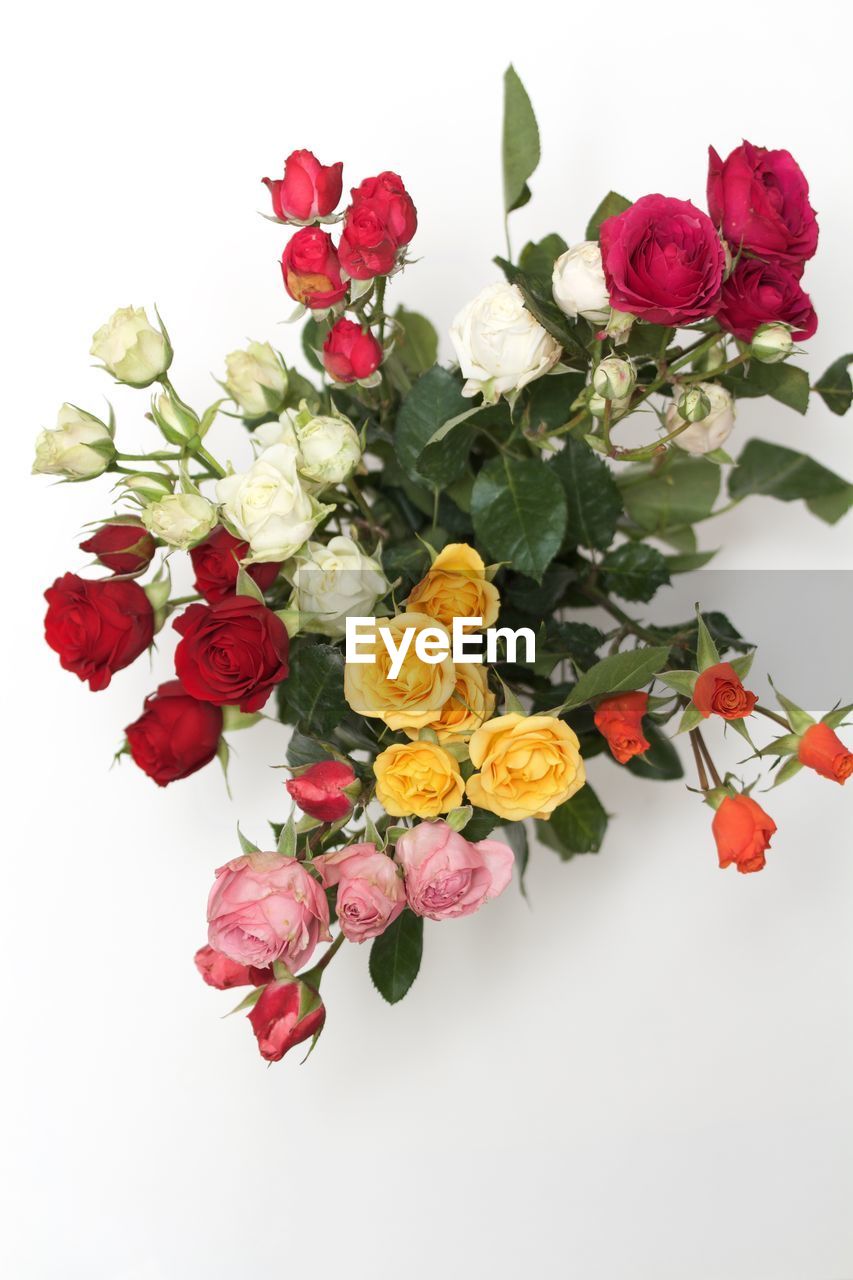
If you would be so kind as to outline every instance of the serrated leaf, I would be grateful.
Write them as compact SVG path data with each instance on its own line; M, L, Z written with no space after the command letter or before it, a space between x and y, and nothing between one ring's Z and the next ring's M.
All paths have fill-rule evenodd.
M515 864L519 879L519 886L522 893L526 898L525 877L529 859L529 845L526 825L523 820L502 825L495 834L495 838L504 841L513 851L515 858Z
M593 452L585 442L569 436L563 450L552 459L550 465L559 478L565 494L567 514L567 534L573 544L604 550L610 545L623 505L619 489L607 464Z
M432 453L428 461L429 477L419 466L421 457L434 434L447 423L471 412L471 402L462 396L460 380L440 365L435 365L418 379L403 400L397 418L394 436L397 457L408 476L422 483L445 486L459 478L464 469L470 444L470 434L460 430L452 433L442 444L442 448Z
M524 204L531 197L527 183L537 167L540 159L539 131L529 97L514 67L510 65L504 75L504 108L502 149L503 163L504 206L507 214Z
M651 600L659 588L670 583L670 575L665 558L657 549L645 543L626 543L607 554L601 564L604 589L610 594L616 595L626 600L647 602Z
M808 407L810 386L808 375L805 370L788 363L765 364L752 360L744 380L754 390L761 394L767 394L779 402L802 414L806 413ZM737 394L737 382L732 384Z
M684 776L684 771L680 756L672 741L653 724L647 721L644 730L651 747L642 755L635 756L627 762L626 768L634 775L651 780L662 781L676 780Z
M822 398L830 411L840 416L846 414L853 402L853 385L848 368L853 361L853 354L847 354L840 357L829 366L813 388Z
M423 942L423 918L406 908L388 928L372 942L369 960L369 972L375 987L382 997L390 1004L396 1003L406 995L418 974L422 958Z
M806 455L782 446L759 440L750 440L743 450L729 480L729 492L732 498L740 499L755 494L769 495L782 501L806 500L813 513L833 523L853 504L853 485Z
M539 581L560 547L566 530L566 502L561 484L549 465L538 460L512 460L501 454L486 464L477 476L472 492L471 513L477 539L494 559L512 564L514 569Z
M340 651L335 646L320 644L303 644L291 654L289 678L279 687L281 697L289 713L300 727L322 736L331 733L346 714L348 709L343 690L344 662Z
M539 838L565 861L580 853L598 853L607 827L608 817L592 787L588 783L570 799L555 809L549 819L536 819L536 827Z
M607 218L620 214L630 207L633 202L616 192L611 190L602 200L591 217L587 226L585 238L589 240L598 240L601 225Z
M642 688L664 667L669 655L669 648L664 646L649 646L614 654L604 658L582 674L563 705L563 710L569 710L606 694L613 694Z
M438 336L431 322L424 316L416 312L409 311L400 306L394 314L394 319L403 332L397 337L395 348L409 376L417 376L427 371L436 363L438 355Z
M622 500L629 515L645 531L680 530L706 517L712 510L720 489L720 468L700 457L673 453L672 458L663 468L652 470L645 467L623 472L619 478ZM682 549L691 550L695 548L689 546Z

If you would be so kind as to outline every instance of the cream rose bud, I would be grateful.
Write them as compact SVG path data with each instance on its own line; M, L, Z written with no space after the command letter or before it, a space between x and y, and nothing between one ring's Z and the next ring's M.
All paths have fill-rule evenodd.
M761 363L775 363L783 361L790 354L793 347L793 341L790 328L782 324L766 324L760 326L755 332L750 347L750 355Z
M101 420L65 402L59 410L56 427L43 430L37 437L32 473L58 475L74 481L94 478L106 470L115 457L111 430Z
M151 534L171 546L185 550L204 539L217 524L217 511L215 506L203 496L196 494L179 493L167 495L143 508L141 514L142 522Z
M561 348L525 307L522 295L517 286L501 282L486 288L459 312L452 324L450 336L465 382L462 392L467 398L482 393L487 403L493 403L502 395L509 395L547 373L560 360Z
M307 422L302 422L303 415L299 415L295 429L300 453L299 470L302 476L318 485L331 485L341 483L350 477L360 462L362 452L359 437L352 423L346 417L328 416L311 417Z
M168 441L175 444L180 444L192 438L197 432L200 424L197 415L175 395L165 389L152 403L152 415L157 425Z
M674 443L689 453L699 455L706 454L722 447L733 429L735 415L733 398L725 388L716 383L696 383L692 390L698 390L706 396L710 404L710 411L702 420L693 422L675 437ZM672 404L666 413L666 426L669 431L677 430L686 420L680 416L678 405Z
M217 493L225 518L237 536L250 544L252 562L281 561L293 555L303 546L318 523L331 508L323 506L305 491L297 469L298 453L291 445L280 443L265 449L248 471L227 476L217 482Z
M167 371L171 363L173 353L168 339L164 333L150 324L144 308L120 308L94 335L90 353L102 361L105 369L119 381L135 387L148 386Z
M603 270L600 247L596 241L585 241L569 249L555 261L552 276L552 292L557 305L569 318L575 318L579 315L597 325L606 323L610 314L610 303Z
M345 621L348 616L372 616L376 602L387 590L388 584L379 561L364 554L351 538L341 535L331 538L327 545L310 542L296 558L289 574L294 590L290 606L298 611L303 630L336 638L345 635Z
M595 392L606 399L619 400L626 398L632 390L635 379L634 371L630 362L621 358L611 356L602 360L594 370L592 382Z
M280 358L269 343L260 343L252 341L245 350L238 350L227 355L225 359L226 368L225 389L247 418L255 419L279 412L286 396L288 384L287 374Z

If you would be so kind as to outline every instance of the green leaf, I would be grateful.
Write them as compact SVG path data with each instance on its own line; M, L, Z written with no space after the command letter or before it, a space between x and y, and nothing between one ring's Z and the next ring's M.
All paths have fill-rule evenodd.
M289 677L281 687L285 705L302 730L309 729L320 736L331 733L346 714L348 708L343 693L344 662L340 652L335 646L313 643L299 646L291 655Z
M719 664L720 656L718 649L709 629L701 613L697 609L697 656L698 668L701 672L714 665Z
M752 361L747 374L741 379L732 379L728 385L737 394L742 394L743 384L748 386L751 394L766 394L802 414L806 413L809 400L809 377L805 370L787 363L768 364Z
M654 724L647 722L644 730L651 747L642 755L634 757L628 761L626 767L634 775L651 780L664 781L675 780L684 776L684 769L678 752L670 739L663 734Z
M472 491L471 512L477 538L494 559L512 564L514 569L539 581L561 546L566 527L566 503L561 484L549 465L538 460L512 460L501 454L486 464L477 477Z
M556 808L549 819L536 821L537 832L542 842L555 851L565 862L580 853L598 853L607 827L608 817L592 787L587 783L572 798Z
M729 480L729 491L732 498L742 498L754 494L768 495L783 501L806 500L813 513L834 523L853 503L853 486L843 479L808 456L782 446L759 440L750 440L743 450Z
M675 329L639 321L632 326L630 334L623 348L627 355L639 357L660 357L666 350L675 334Z
M402 331L397 337L394 350L400 357L406 371L411 377L416 377L430 369L437 362L438 350L438 336L431 322L421 314L406 310L400 305L394 315L394 319Z
M287 763L294 768L298 768L318 762L327 761L332 758L328 749L321 743L295 729L290 738L287 750Z
M507 214L526 203L531 196L527 183L537 167L540 159L539 132L530 99L515 69L510 65L504 75L504 108L502 153L503 161L504 206Z
M283 856L291 858L296 856L297 841L295 823L292 814L287 822L283 824L279 833L277 841L277 852Z
M567 532L572 544L604 550L612 540L623 505L619 489L607 464L592 451L584 441L569 437L564 448L551 461L550 465L560 480L565 494L568 517Z
M678 693L692 699L693 694L698 675L696 671L680 670L660 672L658 678L661 682Z
M841 726L853 709L853 704L849 704L835 708L822 717L822 722L828 725L830 728L835 729Z
M702 722L703 718L701 713L693 703L685 707L679 726L677 730L677 734L681 734L694 728Z
M524 821L517 821L501 826L495 834L495 838L504 842L510 846L515 856L515 863L518 874L521 892L526 896L525 877L529 859L529 847L527 829Z
M649 683L653 676L665 666L669 655L669 648L665 646L649 646L610 655L589 668L579 679L562 708L568 710L603 695L619 693L638 689Z
M853 485L849 485L835 493L823 497L806 500L806 507L816 516L831 525L837 523L847 512L853 504Z
M317 321L309 316L306 320L302 329L301 338L302 349L308 363L315 371L324 372L322 361L316 353L321 350L331 328L329 320Z
M465 835L467 840L475 842L489 837L500 821L499 817L486 810L475 808L472 816L465 827Z
M651 532L689 525L707 516L712 510L720 489L720 467L701 458L679 453L676 457L673 450L672 461L657 471L645 468L629 471L620 476L620 487L625 508L630 516L642 529Z
M423 940L423 918L406 908L388 928L373 941L369 959L369 973L376 989L387 1002L393 1004L402 999L407 993L418 974L422 958Z
M546 287L504 258L497 256L493 261L500 267L508 281L518 287L522 294L526 308L534 317L563 347L570 349L586 363L589 357L583 341L578 332L579 326L566 317L553 300L550 284Z
M718 552L714 550L706 552L695 552L669 556L665 557L667 567L671 575L690 572L700 569L710 562Z
M842 416L849 410L853 401L853 385L848 369L853 360L853 354L847 354L836 360L819 379L814 389L833 413Z
M570 418L574 401L585 386L585 374L573 372L559 375L552 375L535 380L527 389L523 412L524 425L529 432L545 434L550 430L564 425Z
M259 852L259 847L246 837L242 832L238 823L237 828L238 838L242 852L246 855Z
M608 218L623 212L631 206L632 202L612 189L602 200L591 217L586 229L586 240L598 240L601 224Z
M655 548L645 543L625 543L606 555L601 565L605 590L626 600L647 602L651 600L659 588L669 583L670 576L665 557Z
M765 746L757 753L761 756L775 756L780 757L798 752L800 744L800 734L790 733L781 736Z
M403 401L398 414L395 432L395 444L397 456L403 468L413 480L444 486L459 478L464 469L470 444L470 435L462 431L455 432L442 443L442 448L430 462L430 476L419 469L419 460L434 433L446 423L471 409L471 402L462 396L459 379L439 365L435 365L418 379Z
M804 767L800 761L796 758L792 757L780 768L775 777L774 788L782 785L796 775Z
M550 290L554 263L569 247L560 235L550 234L538 242L529 242L523 249L519 257L519 266L531 280L535 281L537 285L545 290Z

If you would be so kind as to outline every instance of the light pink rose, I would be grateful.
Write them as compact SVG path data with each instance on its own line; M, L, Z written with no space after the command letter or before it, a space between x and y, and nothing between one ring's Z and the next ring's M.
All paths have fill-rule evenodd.
M378 850L372 842L352 845L314 859L314 865L319 870L325 888L338 884L336 908L341 930L350 942L362 942L381 934L405 908L406 898L402 877L394 860Z
M438 920L470 915L486 901L499 895L510 882L514 860L513 850L501 842L487 839L471 843L442 820L422 822L399 838L396 843L396 856L404 871L406 893L409 905L416 914Z
M322 887L297 860L268 852L256 852L231 860L218 870L208 901L209 944L240 964L262 968L281 959L293 973L307 962L319 941L330 941L328 904Z

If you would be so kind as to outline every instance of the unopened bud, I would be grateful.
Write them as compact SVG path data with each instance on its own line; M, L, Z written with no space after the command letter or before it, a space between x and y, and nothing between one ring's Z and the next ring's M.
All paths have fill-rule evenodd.
M783 361L791 352L793 344L790 328L782 324L767 324L759 327L754 334L750 347L750 353L752 357L762 363L772 364Z
M196 414L175 395L169 391L164 390L152 403L151 416L168 442L180 446L197 434L199 427L199 420Z
M592 378L594 390L598 395L611 400L620 400L628 396L633 387L635 379L633 367L629 361L618 357L608 357L600 362L594 371Z
M593 417L601 418L605 416L607 405L610 404L611 410L611 418L615 418L623 413L629 404L629 397L617 399L609 399L594 391L588 402L588 410Z
M683 421L692 422L698 422L707 418L711 411L711 404L708 394L699 386L688 388L679 398L677 406L679 416Z
M619 311L615 309L611 311L610 318L605 331L607 336L617 345L621 345L627 341L632 327L637 318L634 314Z
M122 479L121 483L140 500L143 505L156 501L173 491L174 479L170 476L138 473Z

